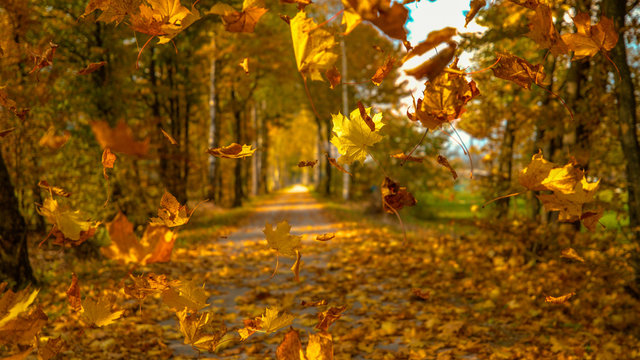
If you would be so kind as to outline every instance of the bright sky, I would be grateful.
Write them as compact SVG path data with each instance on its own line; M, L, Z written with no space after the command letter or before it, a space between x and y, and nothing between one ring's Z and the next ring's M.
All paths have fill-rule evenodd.
M408 38L411 44L415 45L425 40L430 32L447 27L453 27L457 28L459 33L464 32L483 32L484 28L476 24L475 20L470 23L467 28L464 27L466 11L469 10L470 0L422 0L408 5L410 13L410 19L405 26L409 33ZM424 89L424 81L417 81L415 78L402 75L399 81L408 80L410 88L416 98L422 97L422 92ZM402 69L413 68L426 60L436 53L432 51L420 57L412 59L405 64ZM470 65L470 60L471 54L465 52L460 59L459 64L462 68ZM459 132L463 140L468 146L470 137L465 132ZM405 109L413 102L410 97L404 99L403 104ZM458 146L450 140L449 150L459 151Z

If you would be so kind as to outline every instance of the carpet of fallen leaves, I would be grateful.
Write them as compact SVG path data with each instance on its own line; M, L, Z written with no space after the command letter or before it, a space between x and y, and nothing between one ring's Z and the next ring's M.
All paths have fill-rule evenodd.
M146 298L142 304L125 296L122 288L129 275L152 272L180 280L206 284L210 307L233 333L243 327L243 320L259 316L267 306L275 306L296 316L292 326L300 331L303 347L318 320L317 314L333 306L348 306L342 316L328 329L333 337L335 359L640 359L639 333L640 303L623 291L631 273L624 260L632 246L584 233L556 231L552 234L516 221L506 224L478 222L473 230L458 234L454 223L434 229L409 228L407 244L398 229L385 225L375 215L349 222L341 213L329 213L305 191L281 194L257 204L254 215L234 229L225 227L214 233L208 230L211 209L203 206L179 235L187 243L175 249L170 263L126 267L108 260L80 260L65 252L33 249L32 256L36 269L49 269L36 301L50 318L40 340L61 336L67 344L61 357L67 359L138 359L193 358L199 354L184 343L175 314L162 304L158 296ZM72 270L79 276L82 295L112 294L125 315L112 324L98 329L84 328L65 300ZM292 225L291 234L303 234L300 282L295 282L289 268L294 260L280 257L280 269L272 279L276 253L268 248L261 230L266 219L273 223L285 219ZM269 335L256 333L244 342L237 341L214 355L202 353L199 358L276 359L275 350L286 332L286 328ZM585 259L585 263L560 257L562 249L572 247ZM576 294L563 304L546 303L545 296L557 297L572 292ZM315 235L334 231L336 236L328 241L315 241ZM302 302L326 300L327 306L305 307Z

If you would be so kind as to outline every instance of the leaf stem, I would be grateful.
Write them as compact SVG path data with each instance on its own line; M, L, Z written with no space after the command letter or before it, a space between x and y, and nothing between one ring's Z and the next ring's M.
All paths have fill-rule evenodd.
M419 141L413 148L409 153L405 159L401 162L400 166L403 166L409 158L422 143L424 140L429 130L430 129L426 128L424 133L420 140Z

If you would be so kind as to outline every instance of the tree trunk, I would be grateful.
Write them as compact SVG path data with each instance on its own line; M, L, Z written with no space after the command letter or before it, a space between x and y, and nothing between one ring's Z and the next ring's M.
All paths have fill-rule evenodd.
M261 154L258 150L251 158L251 195L255 197L258 193L258 189L260 158ZM253 147L257 149L259 147L258 126L257 111L255 102L252 102L250 111L252 127L253 127L253 139L252 143Z
M327 196L331 195L332 170L332 165L327 160L325 170L326 175L325 178L325 187L324 192ZM327 153L332 157L338 157L334 155L333 146L330 141L332 135L331 132L331 126L327 123L327 140L326 144L327 148Z
M632 234L636 241L640 241L640 147L638 142L637 127L635 90L628 62L624 33L621 33L617 45L611 50L611 58L616 65L620 74L615 74L616 84L616 92L621 145L626 159L626 169L629 219ZM616 29L624 28L624 21L626 14L626 0L603 0L603 14L613 19ZM640 269L640 260L636 263ZM640 284L640 275L638 279Z
M260 192L264 194L269 193L268 180L268 171L269 141L269 137L268 132L266 126L266 120L263 114L259 119L259 132L260 142L259 140L260 148L260 176L259 180L260 184ZM264 115L266 111L266 102L263 102L261 108Z
M216 123L216 108L217 104L216 81L216 59L212 55L210 67L209 88L209 133L208 144L209 148L214 148L218 147L216 132L217 128ZM215 190L218 185L216 182L216 166L217 158L214 156L208 156L208 183L207 192L209 198L213 199L214 203L220 199L215 195L219 192L215 191Z
M242 171L242 160L238 159L235 163L235 167L234 172L235 176L234 183L234 198L232 206L237 207L241 206L244 198L244 191L243 186L244 181ZM235 108L233 112L235 121L235 128L237 143L243 144L242 121L242 113L239 107L235 98L235 92L233 89L231 96L235 104Z
M17 287L35 281L29 261L28 254L25 220L20 213L18 207L18 201L14 193L14 188L11 182L8 171L5 165L3 156L0 155L0 205L0 246L0 282L8 281Z
M513 120L507 119L506 121L501 148L499 161L498 176L499 177L498 181L500 193L505 193L511 188L511 177L513 161L513 149L515 137L515 125ZM497 218L505 218L508 214L510 198L507 198L496 201L498 211Z
M341 74L344 82L347 82L348 74L347 60L346 51L346 45L343 37L340 42L342 62L342 74ZM350 185L351 177L346 173L342 173L342 196L343 200L348 200L350 196ZM342 108L344 116L349 117L348 86L342 86ZM345 168L348 172L350 168L345 164Z

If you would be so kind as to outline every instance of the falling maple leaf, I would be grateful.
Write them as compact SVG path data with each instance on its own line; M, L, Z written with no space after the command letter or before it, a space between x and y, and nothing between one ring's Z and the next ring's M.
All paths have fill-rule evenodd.
M432 80L441 74L454 57L457 45L453 42L449 42L447 47L442 50L436 55L414 68L405 70L405 73L418 79L429 78L427 79Z
M238 11L229 5L224 3L217 3L210 9L209 13L220 15L226 30L230 32L238 32L253 33L259 19L269 10L263 7L264 5L261 0L244 0L242 8L242 11Z
M208 154L218 157L235 159L248 157L253 155L256 149L251 149L251 145L242 145L235 143L233 143L227 146L219 148L212 148L207 151Z
M333 359L333 343L331 334L324 332L320 332L313 334L309 334L309 339L306 350L306 360L328 360Z
M112 129L105 121L95 121L90 123L92 129L98 142L102 148L110 148L111 151L141 157L147 154L149 147L149 138L148 138L141 142L135 140L133 136L133 131L124 121L120 121L116 127Z
M57 338L50 338L44 346L38 348L38 356L39 360L48 360L53 359L60 354L66 345L66 342L60 337Z
M302 264L301 259L301 255L300 251L296 249L295 251L296 253L296 260L294 264L292 265L291 269L294 274L294 281L299 282L299 277L301 265Z
M451 27L447 27L436 31L433 31L428 34L426 39L414 47L406 54L402 60L402 63L404 63L413 57L421 55L428 51L433 49L438 45L442 43L446 43L451 42L453 36L457 34L456 28Z
M175 139L175 138L166 132L164 129L160 128L161 131L165 138L173 145L178 145L178 143Z
M518 180L527 189L535 191L552 191L552 194L541 194L537 196L547 211L559 211L559 221L566 222L572 222L580 220L585 216L592 230L603 212L586 213L583 209L583 205L592 201L600 181L589 183L586 179L583 171L578 169L574 160L563 166L559 166L544 159L541 151L532 157L530 164L520 172Z
M49 47L40 55L34 57L34 66L29 73L30 74L34 72L38 72L39 73L42 68L49 66L53 64L53 58L57 48L58 48L58 45L52 42L49 42Z
M100 297L97 301L87 298L86 297L82 303L82 312L81 317L89 326L102 327L111 324L121 317L125 310L112 311L113 305L113 301L109 300L108 297Z
M407 155L403 153L399 153L397 154L393 154L389 156L395 158L405 161L410 161L414 162L421 163L424 161L424 157L420 156L420 157L409 155Z
M329 81L330 84L330 88L333 89L338 85L341 83L341 75L340 73L335 66L333 66L326 70L325 75Z
M100 61L100 62L88 64L86 67L78 71L78 75L86 75L95 72L106 64L106 61Z
M436 78L425 83L424 99L419 99L417 103L414 102L415 113L406 113L411 121L420 121L424 127L434 130L444 123L459 118L465 110L464 107L469 101L480 94L474 81L467 82L457 67L457 61L454 61L447 71L441 73Z
M310 167L312 168L317 164L318 160L313 160L315 161L301 161L296 165L299 167Z
M349 120L339 112L337 115L332 115L332 123L333 123L331 143L335 145L342 156L337 160L338 164L350 164L356 161L364 162L368 154L369 148L383 139L379 132L385 124L382 122L382 113L375 114L371 120L373 123L373 129L369 127L366 122L362 117L359 109L351 111ZM371 108L366 108L364 113L370 117Z
M66 204L60 204L55 200L51 198L46 198L43 205L39 205L37 208L38 213L47 219L64 237L74 241L81 241L81 232L88 232L90 229L95 228L95 224L89 221L84 220L79 210L73 210Z
M72 194L60 187L50 185L46 180L41 180L37 183L39 187L47 190L51 195L55 195L64 197L68 197Z
M72 274L72 281L67 291L66 290L67 300L72 310L76 312L80 312L82 308L82 303L80 293L80 288L78 284L78 279L74 271Z
M9 134L13 132L16 128L14 127L6 129L3 130L0 130L0 138L4 138L5 137Z
M268 246L283 255L292 258L297 258L297 252L300 248L302 236L290 235L291 226L285 219L277 224L275 230L274 230L272 225L268 222L266 222L263 232L265 234Z
M406 187L401 187L395 182L386 176L381 186L381 191L383 202L383 208L386 212L391 213L399 210L406 206L413 206L418 202L408 190Z
M566 34L562 35L562 39L567 45L570 50L574 52L573 60L577 60L593 56L599 51L610 51L618 42L619 35L614 26L613 21L605 16L601 16L600 21L595 25L591 27L591 19L589 14L580 12L573 19L577 32L573 34Z
M31 291L29 286L27 288L14 292L9 289L0 296L0 328L1 328L10 321L14 319L23 312L32 304L39 292L39 290L35 290ZM7 282L2 282L0 285L0 293L2 293L7 286Z
M245 328L238 330L242 341L246 340L250 335L256 332L261 332L267 334L275 332L284 327L291 325L295 317L288 313L284 312L279 315L279 311L277 307L267 307L264 314L252 320L245 320Z
M238 65L244 70L245 74L249 75L249 58L244 58Z
M173 195L166 191L165 192L162 197L158 211L158 217L152 218L150 222L152 224L161 225L165 225L168 227L180 226L186 224L189 220L195 209L189 211L186 205L181 205Z
M546 302L552 304L557 304L557 305L566 303L569 299L575 295L575 292L572 292L565 295L558 297L546 296L545 299Z
M161 296L164 304L178 311L182 310L186 308L194 312L198 311L208 306L207 301L209 297L203 285L199 287L194 280L185 282L181 282L176 285L172 285L167 290L162 291Z
M399 3L388 0L369 1L349 0L342 0L344 10L342 23L347 25L346 34L350 33L362 20L368 21L374 25L388 36L402 41L406 41L406 32L404 25L408 18L408 8Z
M380 66L372 77L371 80L376 86L380 86L380 85L384 79L391 71L396 60L395 57L389 56L388 56L382 66Z
M546 75L544 72L544 67L540 64L533 65L523 59L511 54L505 53L497 53L499 59L496 65L491 68L494 76L511 81L530 91L532 83L539 85L542 85Z
M441 165L448 169L452 175L454 180L457 179L458 176L455 170L449 163L445 156L441 156L443 155L438 155L437 158L437 163Z
M470 22L471 22L481 8L482 8L486 5L486 1L484 0L471 0L470 5L470 9L465 18L465 29L469 23Z
M215 352L234 341L234 337L228 333L224 324L216 325L215 318L215 314L211 312L200 313L196 312L191 313L186 309L176 312L179 322L180 330L184 337L184 343L192 346L197 349L206 350L210 352Z
M322 81L322 72L329 70L337 59L337 55L330 50L336 45L333 35L323 28L319 28L313 19L307 17L305 11L300 11L290 22L291 33L292 37L295 57L298 70L302 75L304 79L318 80Z
M6 86L0 86L0 106L5 108L12 112L19 118L24 121L29 112L29 108L25 108L18 110L17 106L14 100L10 98L8 94L5 91ZM14 126L13 128L2 130L0 132L0 138L5 136L11 132L16 128Z
M561 257L581 262L585 262L584 258L583 258L572 248L566 248L561 251Z
M347 306L343 305L344 306L332 307L325 311L318 314L319 321L315 328L323 332L328 331L329 326L341 317L342 313L346 310Z
M102 12L96 20L108 23L113 22L117 24L123 21L127 15L134 15L139 13L139 7L142 3L142 0L91 0L87 5L83 14L82 18L92 13L97 10L101 10Z
M301 360L306 358L302 350L302 345L300 340L298 331L291 327L284 337L282 341L279 345L276 350L276 358L279 360Z
M63 135L56 135L56 130L54 126L50 126L44 135L40 138L39 143L40 146L47 147L54 151L59 150L63 146L64 146L71 136L70 132L65 130Z
M156 225L148 224L140 242L133 231L133 225L126 217L123 213L119 212L113 220L106 225L110 240L109 246L101 248L101 252L107 257L111 259L126 263L134 263L147 264L170 261L172 251L177 235L173 232L163 225Z
M326 157L330 164L340 171L351 176L353 175L348 171L335 160L337 159L329 157L328 153L325 153Z
M106 180L110 179L109 178L107 174L107 168L112 168L113 170L116 159L116 155L111 152L109 148L105 148L102 155L103 175Z
M323 242L331 240L334 238L335 238L335 233L324 233L326 234L318 235L316 236L315 240Z
M5 323L4 325L0 326L0 345L8 344L27 345L31 345L33 342L35 337L41 330L48 320L47 316L39 306L29 311L29 314L21 314Z
M171 287L175 287L180 285L180 281L170 281L166 275L157 275L153 273L149 273L145 275L133 276L130 272L129 277L134 283L131 285L124 284L124 293L129 296L141 301L149 295L154 294L159 294L167 290Z
M540 4L534 8L535 13L530 17L529 32L525 35L530 38L543 48L549 49L552 54L557 56L558 55L566 54L569 50L566 43L565 43L555 27L549 6L545 4Z

